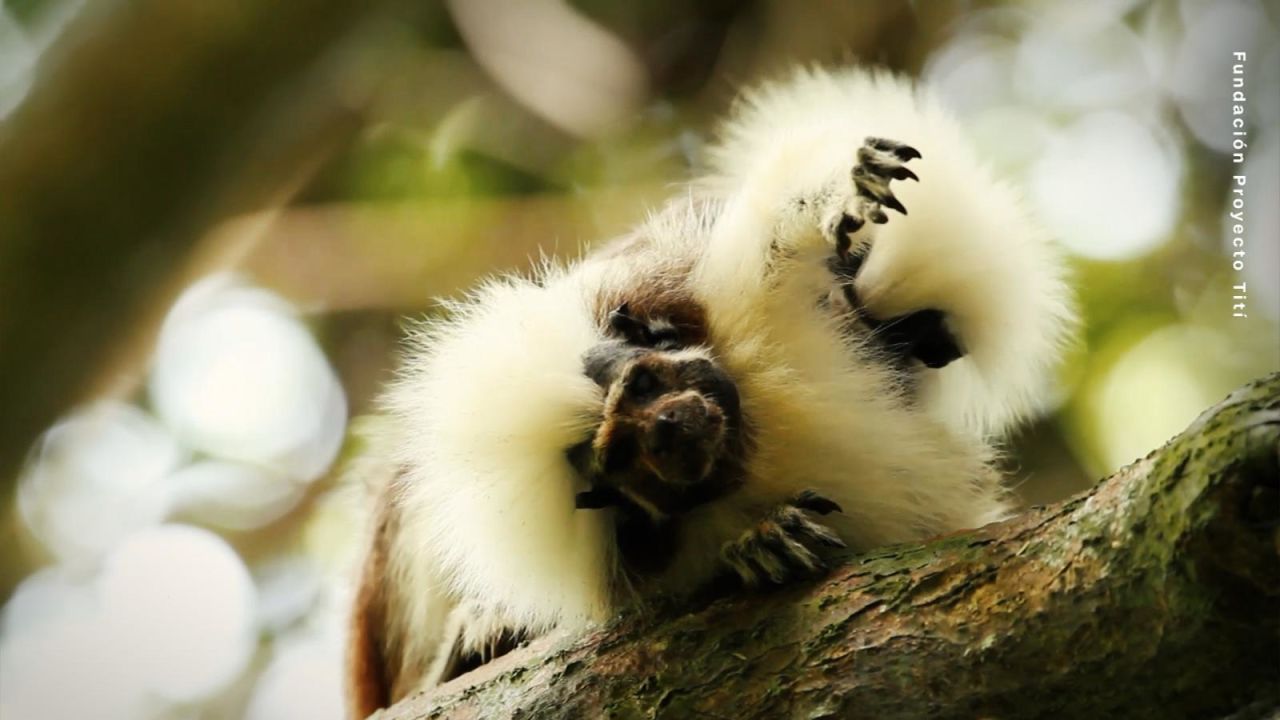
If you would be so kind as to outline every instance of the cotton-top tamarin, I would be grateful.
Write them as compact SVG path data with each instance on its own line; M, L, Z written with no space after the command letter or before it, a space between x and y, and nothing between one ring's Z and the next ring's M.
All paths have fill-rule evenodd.
M576 262L543 268L534 278L506 277L488 282L412 335L398 379L386 391L382 408L390 430L374 438L370 466L372 521L354 606L349 662L351 709L357 717L472 668L518 642L554 629L583 629L654 595L691 593L723 574L751 587L821 573L826 546L869 548L982 525L1005 517L1011 509L992 464L995 447L1010 427L1036 409L1073 317L1061 259L1012 187L997 179L951 117L929 93L887 73L845 69L802 71L744 94L709 155L711 172L691 183L639 227Z

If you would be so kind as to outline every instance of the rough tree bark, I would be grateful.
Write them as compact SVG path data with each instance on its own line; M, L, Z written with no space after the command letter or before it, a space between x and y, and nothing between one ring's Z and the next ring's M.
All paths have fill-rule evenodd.
M1280 376L1274 373L1235 392L1163 447L1114 475L1086 494L987 528L845 559L825 582L768 593L720 598L696 607L625 619L584 639L542 639L426 695L416 696L381 714L383 720L431 718L809 718L1272 717L1280 704Z

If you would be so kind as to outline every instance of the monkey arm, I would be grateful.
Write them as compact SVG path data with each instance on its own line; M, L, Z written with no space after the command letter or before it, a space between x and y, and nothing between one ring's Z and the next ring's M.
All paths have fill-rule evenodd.
M831 172L828 161L814 163L813 154L830 152L844 144L815 147L805 142L787 143L766 153L733 194L725 201L698 268L696 286L723 323L744 308L768 305L768 295L781 295L781 301L805 303L818 296L835 280L850 283L870 243L874 227L888 222L887 208L904 215L908 212L889 185L895 180L919 179L905 164L921 155L918 150L897 141L867 137L839 170ZM842 279L840 267L850 271Z

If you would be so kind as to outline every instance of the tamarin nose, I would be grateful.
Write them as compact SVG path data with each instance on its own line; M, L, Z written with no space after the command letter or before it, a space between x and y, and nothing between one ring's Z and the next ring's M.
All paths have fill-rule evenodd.
M653 451L658 454L664 454L674 449L680 433L680 423L674 412L668 410L661 413L656 417L650 432L650 445Z
M704 404L698 398L690 398L683 401L671 404L661 409L652 422L649 432L649 445L652 452L659 454L683 450L684 446L697 444L701 436L707 431L708 413Z

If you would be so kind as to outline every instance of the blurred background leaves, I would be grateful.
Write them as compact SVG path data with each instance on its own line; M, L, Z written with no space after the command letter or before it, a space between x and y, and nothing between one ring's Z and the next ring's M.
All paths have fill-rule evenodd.
M486 273L526 269L543 254L564 258L624 230L697 170L714 125L740 86L804 62L881 64L926 80L946 98L994 167L1016 184L1070 254L1086 325L1047 415L1013 441L1007 467L1027 504L1057 501L1157 446L1238 383L1280 367L1280 46L1276 3L1250 0L784 2L560 0L204 2L194 0L7 0L0 7L0 484L5 502L0 561L0 718L340 718L341 602L360 505L336 470L360 449L350 436L393 366L401 316L435 312L434 298L456 295ZM1234 51L1245 52L1245 162L1233 162L1231 65ZM1232 269L1231 176L1247 174L1245 269ZM1232 284L1248 281L1248 318L1232 318Z

